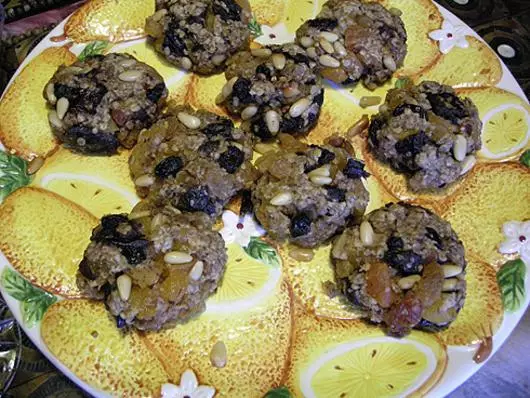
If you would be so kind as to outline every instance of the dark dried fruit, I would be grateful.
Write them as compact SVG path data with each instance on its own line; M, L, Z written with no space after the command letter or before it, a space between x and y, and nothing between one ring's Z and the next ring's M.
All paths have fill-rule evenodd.
M156 166L154 171L156 176L162 178L175 177L182 168L183 167L183 163L182 159L178 156L169 156L159 162Z
M464 104L456 95L449 93L443 93L435 94L429 93L427 95L428 99L431 104L432 110L436 115L447 120L456 125L459 120L469 116L469 113L466 109Z
M297 53L289 54L289 56L297 63L302 63L309 64L311 63L311 59L304 53L300 52L295 52ZM313 83L309 82L305 82L308 84L314 84L314 81Z
M77 102L77 100L80 96L82 90L78 87L72 87L59 83L55 83L54 88L54 94L57 99L63 97L68 99L70 105Z
M209 156L213 153L219 149L220 143L219 141L207 141L201 145L198 149L199 154L202 156Z
M131 242L121 243L115 243L119 248L122 255L126 258L128 263L132 265L136 265L146 260L147 256L147 251L149 242L144 239L139 239Z
M281 120L280 129L281 131L285 133L295 134L303 131L305 127L305 123L304 118L300 116L295 118L288 117L287 115Z
M169 25L164 38L163 44L163 48L169 48L172 55L179 56L185 56L186 46L183 40L179 37L176 30L180 28L175 24L177 23L173 23Z
M324 186L328 200L338 202L344 202L346 197L345 198L346 190L331 186Z
M79 271L81 275L82 275L89 280L95 280L97 276L93 273L88 263L84 257L83 259L79 265Z
M76 87L70 87L64 84L56 83L54 89L54 95L58 98L64 97L68 99L70 108L88 112L91 113L95 113L97 107L105 95L108 91L106 87L99 83L94 86L84 89Z
M216 14L220 16L224 20L233 20L235 21L240 19L242 8L233 0L215 0L212 5L212 11Z
M409 136L399 141L395 145L395 149L403 158L397 166L399 170L413 172L419 169L418 168L415 158L422 151L423 147L431 142L431 140L424 131L420 131L420 132Z
M267 65L263 64L261 64L256 67L256 74L263 74L266 78L266 79L270 80L272 74L270 69Z
M329 18L318 18L307 21L309 27L316 28L322 31L330 31L337 27L338 23L337 19Z
M306 235L311 232L311 224L312 222L308 215L304 213L299 213L291 219L290 231L293 238Z
M232 121L225 118L221 118L218 122L210 123L205 127L201 131L210 139L216 136L220 136L226 138L232 138L232 133L234 126Z
M65 145L81 153L103 155L111 155L116 153L119 145L119 142L114 134L105 132L92 133L92 128L81 125L73 125L66 133L63 137L63 141Z
M164 83L159 83L152 88L148 90L147 91L146 95L147 99L154 103L158 102L163 96L167 95L167 92L166 87Z
M269 130L263 116L252 121L250 128L253 134L260 138L264 140L267 140L273 138L273 136Z
M202 186L198 186L189 189L186 193L181 196L177 205L177 208L183 211L194 212L202 211L210 215L215 214L215 203L209 196L208 189Z
M125 327L126 325L126 321L122 318L119 316L117 316L116 319L116 324L118 329L121 329Z
M252 193L251 190L244 190L241 192L241 196L240 213L239 211L240 216L243 216L248 214L252 215L253 213Z
M410 330L420 322L422 315L423 307L421 302L418 297L416 297L414 293L409 291L399 303L394 304L384 316L384 321L387 325L389 334L399 337L403 336L410 332Z
M392 276L389 268L387 264L380 262L375 262L369 265L371 266L366 273L366 293L375 300L382 308L386 308L390 307L395 299L395 295L392 289Z
M101 224L99 227L95 228L92 234L91 240L99 242L106 242L114 244L117 243L126 243L143 237L138 224L135 222L128 219L126 215L120 214L105 215L101 220Z
M418 105L408 104L401 104L395 108L393 112L393 116L397 116L402 115L405 111L405 109L408 109L417 114L424 120L428 120L427 113L424 108Z
M221 154L218 161L220 166L224 169L229 173L232 174L236 172L244 161L244 153L238 148L234 146L229 146L227 150Z
M350 158L347 163L343 171L344 175L351 179L367 178L371 175L366 171L364 169L365 166L363 162Z
M420 268L423 262L422 257L410 250L387 250L384 255L384 261L394 268L403 275L416 274L420 272Z
M383 120L377 117L373 118L372 119L368 130L368 134L369 142L372 146L372 147L376 147L378 145L379 141L377 137L377 133L382 129L384 124Z
M324 101L324 90L321 90L314 98L314 102L320 106L322 106L322 105Z
M422 277L415 289L416 294L423 304L424 308L428 308L438 301L441 297L444 280L444 274L440 265L436 263L432 262L427 264L423 267Z
M389 251L398 251L403 249L404 245L402 238L394 236L390 236L387 240L386 242L387 248Z
M430 240L434 241L435 246L440 250L444 249L443 248L443 243L441 238L437 231L435 229L428 227L426 227L426 235Z
M237 97L242 104L248 104L254 102L253 97L250 92L252 86L252 82L245 78L241 77L233 84L233 89L232 96Z

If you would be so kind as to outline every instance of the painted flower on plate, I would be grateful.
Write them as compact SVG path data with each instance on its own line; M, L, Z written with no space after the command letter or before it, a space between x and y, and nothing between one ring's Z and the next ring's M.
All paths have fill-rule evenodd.
M223 223L223 227L220 232L226 244L236 243L243 247L247 247L252 237L258 237L262 236L266 233L261 226L256 221L252 215L247 214L243 218L231 211L228 210L223 212L222 219Z
M523 222L515 221L505 222L503 226L503 232L505 236L505 240L499 245L499 251L504 254L510 254L519 253L522 260L525 264L530 265L530 221Z
M465 36L466 27L461 25L456 26L449 22L450 21L445 20L442 25L442 29L436 30L429 33L429 37L434 40L439 42L439 48L442 53L445 54L449 53L454 47L467 48L470 46Z
M180 385L178 386L169 383L162 385L161 392L162 398L213 398L215 394L215 390L213 387L205 386L199 386L198 381L195 374L192 370L188 369L181 374Z

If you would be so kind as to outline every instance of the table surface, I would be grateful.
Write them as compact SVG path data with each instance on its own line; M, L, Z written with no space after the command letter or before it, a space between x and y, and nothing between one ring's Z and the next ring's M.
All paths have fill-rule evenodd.
M495 51L501 44L510 45L515 51L515 56L511 58L502 58L523 88L527 96L530 97L530 0L436 0L442 5L453 12L479 33L491 46ZM449 396L456 398L471 397L506 397L515 398L530 397L530 310L525 315L506 343L481 370ZM26 336L22 335L22 357L14 381L6 394L0 396L5 398L84 397L88 396L59 372L43 357ZM41 28L32 27L32 33L22 37L17 37L9 41L18 49L13 58L9 58L1 52L6 50L0 48L0 92L16 65L24 56L18 50L22 41L32 41L36 43L53 24ZM55 0L55 3L68 3L68 1ZM15 21L6 26L18 24L22 21ZM56 17L61 19L63 14L57 12ZM12 12L12 20L18 14ZM9 3L0 0L0 4Z

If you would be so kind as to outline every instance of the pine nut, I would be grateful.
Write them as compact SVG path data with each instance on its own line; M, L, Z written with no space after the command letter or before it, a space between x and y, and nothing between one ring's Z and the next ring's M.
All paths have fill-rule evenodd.
M295 102L290 108L289 111L290 116L294 118L298 117L304 113L309 107L311 105L311 101L307 98L304 97Z
M360 98L359 102L359 106L363 108L367 108L368 107L377 105L381 102L382 98L378 96L364 96Z
M450 279L445 279L443 283L442 290L444 292L455 291L458 283L458 279L456 278L448 278Z
M413 287L414 284L418 282L421 278L420 275L411 275L406 277L399 279L398 284L399 287L404 290L407 290Z
M289 256L295 260L303 262L307 262L311 261L314 257L314 251L311 249L294 246L290 248L289 252Z
M193 261L193 257L189 254L184 252L176 251L171 251L173 252L169 252L164 255L164 260L166 263L175 265L176 264L184 264L189 263Z
M56 111L54 110L53 110L49 112L48 117L50 124L54 127L59 128L63 128L63 124L61 120L58 116Z
M61 120L63 119L69 107L69 102L67 98L66 97L62 97L57 100L56 108L57 112L57 117Z
M195 129L199 128L201 124L201 120L198 118L187 113L183 112L179 112L177 115L179 121L187 127L191 129Z
M319 62L324 66L330 67L332 68L336 68L340 66L340 61L334 58L329 55L325 54L326 55L321 55L319 58Z
M319 36L324 39L331 43L332 43L338 40L338 35L332 32L325 31L321 31Z
M330 165L328 164L316 169L315 169L308 173L308 175L310 178L316 176L329 177L330 175Z
M218 105L222 104L225 100L224 94L220 93L216 96L215 101L216 105Z
M390 7L392 8L389 8L389 11L392 15L396 16L400 16L402 15L402 11L399 9L394 7Z
M197 281L201 278L204 269L204 265L203 261L197 261L192 268L189 274L189 276L192 280Z
M121 67L128 68L136 64L136 60L134 59L126 59L122 61L121 60L120 65Z
M314 176L309 178L312 183L316 185L320 185L321 186L330 184L332 182L332 178L331 177L319 176Z
M242 120L248 120L255 116L258 110L258 107L254 105L249 105L251 106L247 106L241 113L241 116Z
M320 46L329 54L333 54L335 50L332 44L328 41L324 39L320 39L319 42Z
M149 210L142 210L144 211L131 212L128 217L129 220L133 220L141 218L148 217L152 214L151 213Z
M238 79L237 75L236 77L231 78L223 87L222 92L222 94L224 97L225 98L229 97L232 93L234 84Z
M286 58L284 54L280 53L277 53L272 55L272 62L275 68L279 70L280 70L284 69L286 62Z
M270 49L266 48L256 48L258 49L253 49L251 50L251 54L256 57L263 57L263 58L271 56L272 52Z
M212 348L210 355L210 359L211 363L214 367L221 368L225 367L227 362L227 350L226 346L223 341L217 341Z
M364 220L360 225L360 238L363 245L368 246L372 245L374 242L375 234L372 226L369 221Z
M444 275L445 278L450 278L458 275L463 272L463 268L459 266L455 265L443 265L442 268Z
M254 147L254 148L258 153L263 154L272 151L276 149L274 145L261 143L257 143Z
M190 70L191 69L193 65L191 60L187 57L182 57L180 61L181 67L186 70Z
M152 185L155 181L155 179L151 176L146 174L139 177L135 180L135 185L139 187L147 187Z
M311 58L315 59L318 58L318 55L316 51L315 47L309 47L306 51L307 55Z
M453 152L454 158L458 161L463 161L466 156L467 150L467 139L462 135L456 135L453 147Z
M217 54L212 57L212 63L215 65L220 65L225 61L226 57L223 55Z
M163 9L159 10L153 14L152 19L154 21L158 21L162 19L162 17L163 17L167 14L167 10L166 9Z
M313 39L311 37L305 36L300 39L300 42L302 46L307 48L312 46L314 43Z
M55 88L53 83L49 83L46 87L45 93L46 91L46 96L49 102L53 105L55 105L57 101L57 99L54 93L54 88Z
M465 157L461 164L462 168L461 175L463 175L469 172L475 165L477 161L474 155L469 155Z
M284 192L275 196L270 200L270 204L276 206L283 206L291 204L293 200L293 195L289 192Z
M132 287L132 281L131 277L125 274L122 274L116 279L118 292L122 300L127 301L129 298L131 293Z
M270 110L266 112L265 117L266 124L269 131L273 134L279 133L278 132L280 128L280 117L278 113L274 110Z
M27 169L28 174L30 174L30 175L34 174L41 168L44 163L44 159L40 157L36 157L29 162Z
M123 81L128 82L133 82L139 79L142 75L142 71L138 70L129 70L123 72L119 74L118 78Z
M389 55L385 55L383 58L383 63L385 67L392 71L392 72L396 70L397 68L396 62L394 61L393 57Z
M347 53L347 51L343 45L338 41L337 40L334 44L334 48L336 53L340 56L345 56Z

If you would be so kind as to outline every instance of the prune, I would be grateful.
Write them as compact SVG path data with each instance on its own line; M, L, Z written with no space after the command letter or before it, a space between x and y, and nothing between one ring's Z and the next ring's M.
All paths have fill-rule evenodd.
M271 139L273 136L269 130L263 116L252 121L250 128L253 134L262 139L265 140Z
M434 241L435 246L440 250L444 249L443 248L443 243L441 238L437 231L435 229L428 227L426 227L426 235L430 240Z
M290 230L291 234L293 238L306 235L311 232L311 226L312 222L308 215L304 213L300 213L296 215L291 219Z
M232 138L232 131L234 127L233 123L231 120L223 118L216 122L210 123L205 127L201 131L211 139L216 136L221 136L225 138Z
M244 153L238 148L234 146L229 146L227 150L220 155L219 160L219 165L229 173L231 174L235 173L244 161Z
M405 111L405 109L408 109L417 114L424 120L428 120L427 113L424 108L418 105L408 104L401 104L395 108L393 112L393 116L397 116L402 115Z
M420 272L420 267L423 261L420 255L416 254L411 250L390 250L390 249L385 252L384 257L384 261L401 273L402 275L416 274Z
M162 178L175 177L182 168L183 167L183 163L182 159L178 156L169 156L159 162L156 166L154 171L156 176Z
M95 280L97 276L94 274L85 258L83 258L79 265L79 271L83 276L89 280Z
M119 243L115 243L120 250L121 254L126 258L129 264L133 265L137 265L146 260L147 256L147 250L149 242L144 239L139 239L131 242Z
M163 45L164 48L168 48L173 55L178 56L184 56L185 54L186 46L184 42L178 35L176 30L180 28L175 24L177 23L173 23L169 25L164 38Z
M198 149L199 154L203 156L209 156L218 149L220 145L220 141L207 141L201 145Z
M381 130L384 124L383 120L377 117L373 118L372 119L369 128L368 133L369 141L372 146L375 147L378 145L379 141L377 137L377 133Z
M337 27L338 23L337 19L329 18L315 18L317 19L312 19L307 22L309 27L316 28L322 31L330 31Z
M435 94L429 93L427 95L428 99L431 104L432 110L436 115L450 121L454 124L458 124L458 120L469 116L469 114L465 107L464 103L455 95L450 93L443 93Z
M256 74L263 74L266 78L270 80L271 76L271 71L269 67L268 68L265 64L261 64L256 67Z
M366 171L364 169L365 166L363 162L350 158L347 163L343 171L344 175L349 178L352 179L366 178L371 175Z
M250 92L252 86L252 82L245 78L241 77L233 84L233 96L238 98L242 104L248 104L253 102L253 97Z
M420 131L420 132L409 136L399 141L395 144L395 148L398 153L402 155L403 159L397 165L400 170L413 172L418 169L415 159L416 155L419 154L424 146L432 142L431 140L424 131Z
M66 133L63 138L63 142L68 146L77 151L88 154L111 155L116 153L119 145L119 142L114 134L105 132L92 133L92 128L81 125L73 125Z
M146 95L147 99L154 103L158 102L166 93L166 87L164 83L159 83L152 88L148 90L147 91Z
M215 203L209 196L208 188L201 186L190 188L186 193L181 196L177 205L177 208L183 211L194 212L202 211L210 215L215 214Z
M224 20L239 20L241 15L242 8L233 0L215 0L212 5L212 11L216 14L220 16Z
M340 202L344 202L345 200L345 195L346 191L342 189L336 187L330 186L323 186L326 190L327 198L331 201Z

